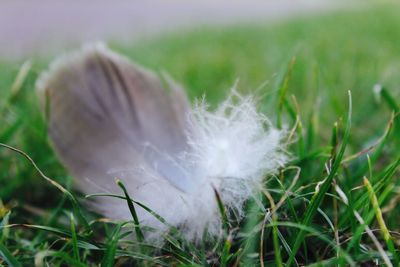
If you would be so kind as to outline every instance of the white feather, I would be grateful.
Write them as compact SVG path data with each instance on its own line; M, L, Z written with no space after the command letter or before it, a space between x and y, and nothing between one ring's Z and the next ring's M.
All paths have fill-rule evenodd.
M116 66L123 65L123 71L137 71L143 80L155 80L151 74L134 66L127 65L127 59L109 50L104 46L86 47L82 52L64 56L51 65L50 71L42 75L37 84L39 92L43 95L48 89L53 99L61 99L53 103L53 111L50 110L50 132L58 154L78 179L81 189L87 193L106 191L120 193L112 178L120 178L134 199L141 202L163 217L169 225L177 226L188 239L199 239L206 228L211 235L219 234L221 227L221 222L214 191L217 190L227 208L235 212L239 217L243 216L243 203L261 189L264 177L277 171L286 161L286 157L280 146L284 133L274 128L266 117L257 111L255 99L251 96L242 96L233 90L229 97L214 110L210 109L204 100L199 102L190 110L186 111L184 95L181 101L183 114L175 114L177 123L180 117L186 117L183 136L178 150L160 147L148 140L137 140L135 135L129 136L128 140L122 140L126 134L118 135L118 131L129 133L126 129L118 129L119 125L131 125L121 120L130 116L117 113L99 122L91 122L91 116L80 118L89 107L100 114L102 110L96 110L95 102L89 102L92 93L84 88L78 88L87 78L80 76L80 70L84 71L83 58L95 58L102 57L113 62ZM130 220L131 216L126 204L122 201L102 198L93 205L96 209L112 219ZM156 239L169 228L143 209L138 208L138 214L142 224L150 227L155 230L146 236ZM147 117L140 117L139 125L149 124L164 111L159 109L158 113L149 113ZM109 102L112 112L120 112L107 97L99 91L107 108ZM152 135L167 140L172 139L168 132ZM104 90L115 90L100 82L99 86ZM176 111L175 102L164 106ZM136 112L140 114L140 101L135 106ZM79 110L76 115L67 113L74 109ZM71 81L71 77L76 77L79 82ZM136 133L143 129L134 129L131 133ZM79 102L79 98L84 98L86 102ZM81 158L89 160L83 164ZM115 118L122 118L114 123ZM122 138L115 140L115 136Z

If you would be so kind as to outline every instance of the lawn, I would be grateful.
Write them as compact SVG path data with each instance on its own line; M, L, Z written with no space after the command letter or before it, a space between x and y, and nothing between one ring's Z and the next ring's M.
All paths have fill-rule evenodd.
M237 90L243 93L254 92L259 98L259 109L271 118L275 125L286 128L295 135L288 149L292 159L277 176L265 177L265 187L271 198L255 195L263 207L258 206L253 199L247 203L245 221L229 221L228 235L215 239L207 237L197 244L190 243L173 230L168 234L165 242L156 247L124 236L134 231L132 224L105 220L85 208L83 195L73 189L73 179L58 161L48 142L45 122L41 116L34 89L36 76L47 66L48 59L36 58L25 76L19 64L3 61L0 66L0 142L17 148L29 155L43 172L72 193L62 192L42 177L26 157L6 147L0 147L0 266L43 266L88 266L167 265L182 266L203 265L208 266L261 265L260 258L265 266L310 266L391 264L398 267L400 258L400 209L398 204L400 200L400 48L400 6L391 4L362 10L341 12L263 25L243 25L224 28L205 28L197 31L171 34L129 46L111 42L110 46L141 64L159 72L165 71L182 84L192 100L204 96L213 106L221 102L238 79Z

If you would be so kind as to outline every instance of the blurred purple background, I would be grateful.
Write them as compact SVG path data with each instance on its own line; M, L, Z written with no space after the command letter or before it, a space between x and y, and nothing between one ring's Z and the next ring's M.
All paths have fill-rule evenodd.
M33 0L29 1L16 0L0 1L0 58L16 59L39 54L56 52L64 47L77 44L85 41L108 40L117 40L123 42L129 42L174 30L185 29L207 25L220 25L247 22L268 21L286 18L296 14L306 14L326 11L347 6L346 2L323 0L284 0L280 1L266 0L249 0L245 1L229 0L207 0L195 1L173 0L122 1L92 0L79 1Z

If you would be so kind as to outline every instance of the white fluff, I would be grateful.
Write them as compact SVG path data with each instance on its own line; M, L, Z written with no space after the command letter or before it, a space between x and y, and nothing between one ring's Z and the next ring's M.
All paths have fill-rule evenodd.
M257 112L252 96L243 97L233 91L231 96L217 107L216 111L209 111L206 103L202 102L195 107L189 119L189 127L188 138L189 150L184 160L191 164L190 170L192 177L195 177L194 183L205 183L212 184L220 193L223 201L228 207L233 208L240 213L243 202L250 197L253 192L260 189L262 181L266 174L275 172L285 161L285 157L280 149L280 142L283 136L281 131L274 129L265 116Z
M214 110L210 110L204 99L196 104L188 117L187 136L188 149L171 162L179 172L184 172L183 179L171 181L173 185L183 191L172 203L156 196L148 203L150 207L161 207L156 212L163 215L166 220L176 226L181 226L183 234L190 240L200 238L206 228L210 234L217 235L221 229L221 220L215 196L214 189L218 191L224 204L228 210L233 211L239 218L243 217L243 204L255 193L261 191L263 179L266 175L275 173L286 161L286 156L281 147L281 142L285 133L274 128L266 117L257 111L255 101L252 96L243 96L233 91L229 97ZM144 223L151 226L157 231L153 236L157 236L167 228L151 220Z

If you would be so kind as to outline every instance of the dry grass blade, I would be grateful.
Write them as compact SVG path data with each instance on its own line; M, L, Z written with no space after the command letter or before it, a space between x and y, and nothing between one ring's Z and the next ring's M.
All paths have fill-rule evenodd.
M21 150L18 149L8 145L1 143L0 142L0 147L3 147L15 152L25 157L32 165L42 178L43 178L52 185L58 189L69 198L73 206L74 210L75 213L81 222L84 226L88 234L92 233L90 226L84 217L81 212L79 203L75 197L67 190L61 185L60 184L44 174L41 170L36 164L34 160L27 154Z

